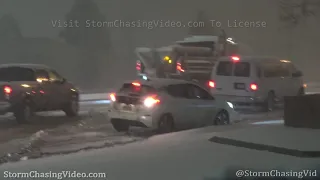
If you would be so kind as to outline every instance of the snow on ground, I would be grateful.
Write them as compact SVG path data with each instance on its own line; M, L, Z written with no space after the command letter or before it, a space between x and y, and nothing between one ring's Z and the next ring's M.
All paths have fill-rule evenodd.
M58 156L7 164L0 166L0 170L14 172L27 172L35 169L39 172L59 172L67 170L75 170L78 172L104 172L108 174L108 179L113 180L123 180L127 179L138 180L144 179L163 180L163 179L172 180L182 179L187 180L195 180L236 178L235 174L237 170L267 171L275 169L285 171L299 171L305 169L311 170L315 168L319 168L319 159L314 158L306 159L282 155L264 151L260 151L224 145L213 143L208 140L211 137L219 135L222 132L215 132L215 128L222 128L220 127L209 127L204 129L202 133L197 130L192 130L150 137L146 140L128 144L125 146L118 146L85 152L81 152L69 155ZM252 134L252 136L257 136L257 134Z
M257 144L261 144L278 147L282 147L290 149L298 150L303 151L320 151L320 143L314 138L320 136L320 129L293 128L284 126L284 125L275 124L273 125L262 125L259 127L253 126L249 128L234 131L225 133L221 133L217 136L220 137L236 140L253 143Z

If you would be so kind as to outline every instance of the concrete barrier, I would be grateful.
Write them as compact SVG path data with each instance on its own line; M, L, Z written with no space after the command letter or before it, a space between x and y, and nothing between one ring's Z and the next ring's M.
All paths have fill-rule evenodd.
M320 94L312 94L308 95L300 96L285 97L284 100L284 122L285 126L304 128L309 128L320 129Z
M80 94L80 101L84 101L97 100L108 100L109 98L110 93L98 93L94 94Z

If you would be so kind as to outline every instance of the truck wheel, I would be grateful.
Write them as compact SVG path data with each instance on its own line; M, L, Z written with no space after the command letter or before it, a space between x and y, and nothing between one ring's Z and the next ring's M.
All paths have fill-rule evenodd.
M119 132L128 132L129 130L129 126L130 128L129 124L128 124L123 121L116 119L111 119L111 123L116 131Z
M26 104L22 104L24 105L19 105L14 111L14 115L16 119L17 122L22 124L30 122L32 115L33 114L30 106Z
M66 105L64 109L62 110L65 112L66 116L70 117L74 117L78 115L79 109L79 102L78 98L74 97L66 104Z

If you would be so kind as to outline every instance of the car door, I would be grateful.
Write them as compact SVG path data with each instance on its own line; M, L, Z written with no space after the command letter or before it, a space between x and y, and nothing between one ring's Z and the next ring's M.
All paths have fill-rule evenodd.
M192 89L193 95L193 102L194 106L193 115L193 125L196 126L203 126L207 125L212 122L214 116L217 112L217 108L214 99L212 95L204 89L194 84L188 84L189 88Z
M186 84L173 84L175 85L170 85L166 88L168 93L172 98L170 101L170 106L172 107L171 112L172 112L175 119L175 124L181 128L189 128L191 125L193 121L194 117L195 105L190 97Z
M52 100L52 97L51 97L54 92L50 87L49 76L47 71L42 69L37 69L35 70L36 80L38 84L33 91L33 92L37 97L39 100L43 102L43 107L38 107L41 109L50 109L50 105ZM40 100L41 99L43 100Z
M65 82L63 77L58 74L55 70L48 70L49 75L49 79L53 88L54 90L55 88L55 93L56 97L55 97L58 108L62 106L61 105L65 104L70 99L69 94L70 91L67 86Z

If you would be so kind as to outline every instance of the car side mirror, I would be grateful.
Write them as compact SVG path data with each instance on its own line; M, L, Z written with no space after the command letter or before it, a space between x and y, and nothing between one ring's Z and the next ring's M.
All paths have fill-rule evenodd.
M304 74L300 71L298 71L293 73L292 72L292 77L302 77L303 75Z

